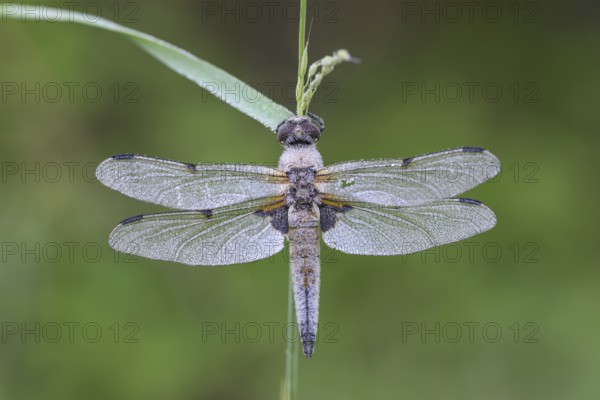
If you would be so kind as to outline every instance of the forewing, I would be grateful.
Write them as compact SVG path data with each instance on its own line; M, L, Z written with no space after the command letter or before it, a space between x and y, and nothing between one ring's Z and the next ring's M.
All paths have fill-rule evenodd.
M396 255L413 253L437 246L461 240L490 229L496 224L496 217L490 209L478 201L469 199L445 199L422 205L402 207L387 207L370 204L362 204L358 203L338 209L328 229L323 231L323 240L328 246L349 254L378 255Z
M456 196L492 178L499 172L500 166L499 160L487 150L471 147L463 147L409 158L355 161L333 164L317 172L317 183L319 191L345 201L366 202L390 206L400 206L422 204L435 200Z
M278 170L257 165L190 164L155 158L127 154L112 157L102 162L97 168L96 173L97 179L105 185L126 195L137 199L173 208L192 210L223 207L256 198L281 195L285 189L286 174Z
M268 257L282 250L284 246L284 235L272 225L272 211L268 212L251 204L239 209L231 207L213 211L205 210L142 215L126 219L113 230L109 238L109 244L115 250L148 258L178 262L191 265L225 265L250 262Z

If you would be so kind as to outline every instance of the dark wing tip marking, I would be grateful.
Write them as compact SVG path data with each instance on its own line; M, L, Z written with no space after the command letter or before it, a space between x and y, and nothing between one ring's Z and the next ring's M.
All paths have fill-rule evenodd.
M475 205L480 205L483 203L477 200L466 198L459 198L458 200L463 203L465 203Z
M120 222L121 225L124 225L141 220L142 220L144 216L142 215L138 215L134 216L127 218Z
M189 163L185 163L186 168L192 172L196 172L197 171L196 166L195 164Z
M478 147L464 146L466 147L462 147L462 151L464 152L473 153L480 153L485 151L485 149Z
M402 161L402 166L405 167L412 163L412 162L414 159L414 157L407 157L409 158L404 158Z
M114 155L110 158L117 160L120 160L131 159L135 157L135 155L130 153L125 153L127 154L122 154Z

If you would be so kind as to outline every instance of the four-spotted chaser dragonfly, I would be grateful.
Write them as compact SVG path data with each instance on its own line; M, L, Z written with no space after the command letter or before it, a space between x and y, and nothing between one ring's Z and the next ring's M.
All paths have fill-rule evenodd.
M194 265L222 265L251 262L271 256L284 249L284 238L289 242L289 247L296 313L305 357L312 356L317 332L320 273L320 236L329 247L345 253L368 255L395 255L408 254L464 239L492 228L496 222L495 214L479 201L455 197L495 176L500 166L498 159L488 151L474 147L464 147L408 158L353 161L324 166L316 145L324 129L323 121L314 115L292 117L282 122L277 129L278 139L285 149L276 168L254 165L190 164L130 154L118 155L101 162L96 171L98 180L109 187L133 198L185 211L134 216L124 220L110 233L109 244L118 251L150 258Z

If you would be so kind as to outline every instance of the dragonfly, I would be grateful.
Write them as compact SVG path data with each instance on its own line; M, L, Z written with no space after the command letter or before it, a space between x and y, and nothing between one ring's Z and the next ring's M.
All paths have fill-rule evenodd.
M388 256L409 254L465 239L490 229L497 223L494 212L479 201L456 196L496 176L500 168L500 161L489 151L476 147L463 147L407 158L348 161L325 166L316 146L325 129L324 120L310 113L306 116L293 116L280 123L276 130L277 137L284 149L277 168L248 164L192 164L132 154L115 155L99 164L95 175L103 184L132 198L176 209L180 211L140 215L124 219L109 235L109 245L117 251L149 258L193 265L225 265L251 262L273 256L284 249L285 240L289 243L289 255L296 315L304 355L309 358L313 355L317 332L320 283L320 240L333 249L347 254Z

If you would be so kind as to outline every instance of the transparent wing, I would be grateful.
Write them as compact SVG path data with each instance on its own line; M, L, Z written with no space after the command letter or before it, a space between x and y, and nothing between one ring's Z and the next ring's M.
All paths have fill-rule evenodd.
M287 179L285 173L275 169L256 165L189 164L149 157L126 154L112 157L104 161L97 167L96 178L105 185L130 197L172 208L191 210L222 207L261 197L277 196L283 193Z
M421 204L434 200L454 197L492 178L499 172L500 166L499 160L487 150L471 147L463 147L425 155L401 159L366 160L339 163L328 166L317 172L318 189L323 193L333 195L343 201L367 202L389 206L399 206Z
M334 226L323 232L323 240L328 246L350 254L377 255L391 255L408 254L424 250L428 248L461 240L490 229L496 224L496 217L490 209L476 200L464 199L445 199L423 205L402 207L387 207L370 204L352 204L337 211Z
M178 262L191 265L224 265L249 262L268 257L280 251L284 246L284 235L274 228L268 215L251 203L240 209L228 208L211 211L190 211L143 215L129 218L120 223L110 234L109 243L112 248L118 251L154 259Z

